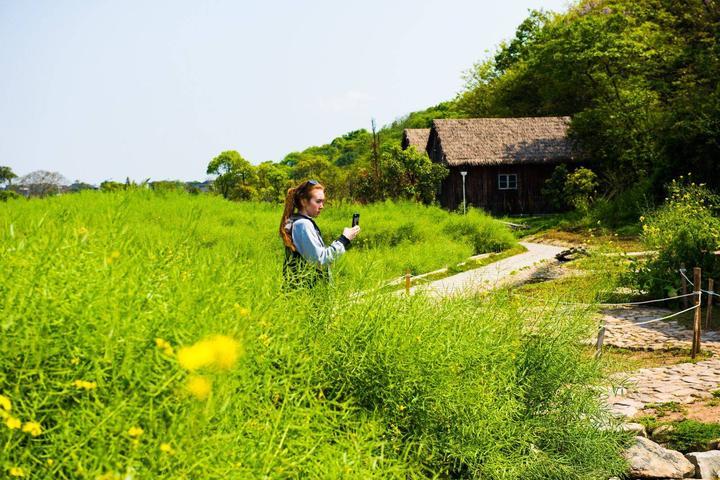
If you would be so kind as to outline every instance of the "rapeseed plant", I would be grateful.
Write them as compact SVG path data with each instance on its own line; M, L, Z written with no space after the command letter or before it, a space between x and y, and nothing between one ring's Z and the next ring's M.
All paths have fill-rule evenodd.
M130 437L135 438L139 438L144 432L144 430L140 427L134 426L130 428L129 428L128 432L127 432Z
M243 318L244 317L249 317L251 312L249 308L242 307L237 303L235 303L234 306L239 317Z
M12 477L22 477L26 476L26 470L21 467L10 467L9 470L9 475Z
M84 390L91 390L96 389L97 385L96 382L82 380L78 379L73 382L73 384L77 389Z
M188 378L186 386L188 392L190 393L199 400L205 400L209 395L211 391L211 382L207 378L199 376L192 376Z
M12 405L11 401L7 396L3 395L0 394L0 409L5 410L3 411L10 412L12 409Z
M224 335L216 335L200 341L189 347L183 347L178 352L178 361L181 366L189 371L193 371L204 367L215 366L221 369L229 369L234 365L241 352L240 344L232 338Z
M39 436L42 432L42 428L40 423L32 421L25 423L22 428L22 431L29 434L34 437Z
M159 447L160 451L169 455L174 455L175 451L169 443L161 443Z
M6 427L12 430L15 429L20 429L22 425L22 424L21 420L17 418L12 416L8 416L5 420Z
M567 468L564 478L585 479L613 477L615 441L611 434L583 430L589 401L578 386L577 400L555 397L556 386L579 385L584 378L573 366L573 337L527 340L519 331L524 316L515 306L490 295L477 305L464 300L443 301L441 306L417 296L368 295L360 299L352 293L374 289L406 271L424 272L461 262L482 246L498 247L508 240L489 238L505 228L477 212L456 223L454 214L412 204L332 205L319 220L328 240L338 235L358 208L364 221L362 236L333 267L334 283L319 295L281 294L282 248L275 229L282 208L273 204L232 203L213 196L188 196L139 191L111 193L88 192L0 206L0 321L0 391L12 399L16 417L42 420L40 442L4 429L0 434L23 447L5 449L2 468L40 466L47 471L26 473L41 478L110 478L299 478L487 478L547 480L543 466ZM534 459L526 454L530 440L541 449L545 463L532 468ZM73 231L80 224L89 231L92 241L79 241ZM581 317L558 321L555 332L563 332ZM66 394L67 389L80 392L92 391L92 399ZM129 436L129 426L146 429L139 437ZM203 401L178 401L178 394ZM0 415L10 416L0 399ZM184 347L169 340L188 339ZM113 264L98 268L106 257Z
M155 341L157 348L161 349L165 355L169 356L173 356L174 354L174 350L171 344L165 340L161 338L156 338Z

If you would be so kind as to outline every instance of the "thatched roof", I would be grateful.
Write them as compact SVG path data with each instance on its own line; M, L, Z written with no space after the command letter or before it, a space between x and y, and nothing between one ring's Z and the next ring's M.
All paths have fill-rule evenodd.
M481 165L527 163L554 163L573 160L575 156L573 146L566 136L570 117L527 117L521 118L438 119L433 121L430 142L438 140L448 165Z
M405 149L410 146L414 146L418 152L425 152L430 134L430 128L424 129L403 129L402 148Z

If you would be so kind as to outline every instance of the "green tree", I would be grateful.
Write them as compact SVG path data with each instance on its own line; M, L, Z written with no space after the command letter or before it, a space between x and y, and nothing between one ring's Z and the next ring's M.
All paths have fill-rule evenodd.
M126 184L119 182L108 180L101 182L100 186L100 190L104 192L111 192L123 190L126 190L127 188Z
M572 115L571 136L578 142L583 160L596 171L603 191L612 198L641 184L653 185L657 196L662 185L683 172L693 171L701 181L720 189L720 176L715 174L720 151L720 92L716 87L720 69L720 6L716 1L663 2L655 0L582 0L563 14L533 13L519 26L514 40L501 46L496 54L477 64L467 75L465 89L457 98L458 108L467 116L527 116Z
M40 170L36 170L18 179L18 184L28 188L29 195L43 197L60 193L62 187L69 184L68 180L59 173L55 172Z
M13 172L11 168L7 166L0 166L0 184L5 184L6 182L9 186L11 184L13 179L18 176Z
M560 211L568 208L569 206L565 192L565 185L567 180L568 172L566 164L562 163L555 167L550 177L545 181L541 192L545 200L552 209Z
M401 198L410 199L428 204L435 201L436 193L443 178L447 177L448 169L442 165L434 163L430 160L426 152L419 152L413 147L403 150L399 145L395 145L382 154L382 164L383 190L388 197L396 199Z
M206 174L217 175L213 185L214 189L227 199L235 198L244 199L250 194L249 190L255 180L255 176L254 167L236 151L232 150L222 152L211 161L208 165Z
M564 191L565 196L573 207L585 214L594 200L598 184L596 174L588 168L581 167L566 175Z
M299 156L296 164L291 173L291 178L296 182L309 179L314 179L320 182L325 187L329 197L333 199L347 198L349 193L347 187L346 178L346 172L333 164L327 157L315 154L304 153Z
M274 163L270 161L267 161L259 164L256 168L257 186L256 184L257 194L257 199L269 202L280 202L284 201L287 190L290 186L290 168L286 165Z

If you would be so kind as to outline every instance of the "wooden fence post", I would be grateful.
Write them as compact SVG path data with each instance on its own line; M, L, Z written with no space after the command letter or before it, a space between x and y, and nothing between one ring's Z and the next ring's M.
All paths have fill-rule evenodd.
M713 298L714 300L714 279L710 278L708 281L708 296L706 318L705 327L706 331L711 326L712 320Z
M410 293L411 279L410 270L408 269L406 270L405 281L405 286L406 294L409 295Z
M687 309L688 307L687 287L687 283L685 277L686 268L684 263L680 263L680 276L683 299L682 298L683 309Z
M694 291L696 294L694 300L695 304L693 328L693 341L691 353L691 358L695 358L698 353L700 353L701 335L701 267L694 267Z
M596 360L597 359L601 358L602 354L602 350L604 339L604 337L606 329L604 325L599 329L598 334L598 336L596 346L596 351L594 356Z

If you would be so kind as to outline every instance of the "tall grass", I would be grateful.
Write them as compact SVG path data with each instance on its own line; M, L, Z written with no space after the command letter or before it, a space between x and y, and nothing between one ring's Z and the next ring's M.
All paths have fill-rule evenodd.
M597 380L597 368L579 353L578 338L587 334L591 324L584 314L530 309L525 302L504 294L440 302L378 294L351 296L407 259L406 246L448 242L438 226L455 221L443 211L408 205L377 205L361 210L363 233L373 246L360 244L344 258L335 285L287 294L280 294L281 247L276 232L279 211L273 205L228 203L216 198L146 192L92 193L0 205L0 394L12 401L12 410L2 415L42 425L40 435L0 425L0 467L5 477L17 467L29 478L146 478L564 478L601 478L622 469L616 456L620 439L593 426L603 417L590 384ZM178 349L219 334L239 341L238 360L228 369L206 367L190 373L178 359ZM346 222L353 207L339 206L321 216L321 226L333 237ZM190 378L212 383L207 398L188 386ZM372 232L382 221L386 232L404 231L399 242ZM477 246L466 243L456 251L467 257ZM157 338L170 343L170 353Z

